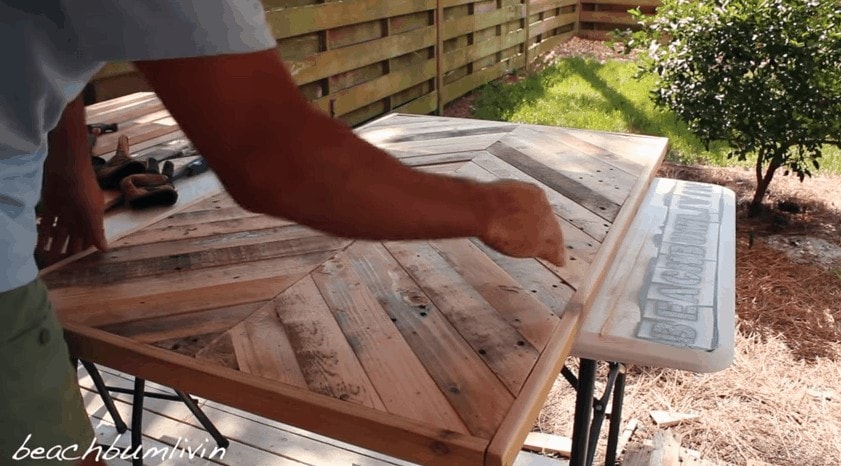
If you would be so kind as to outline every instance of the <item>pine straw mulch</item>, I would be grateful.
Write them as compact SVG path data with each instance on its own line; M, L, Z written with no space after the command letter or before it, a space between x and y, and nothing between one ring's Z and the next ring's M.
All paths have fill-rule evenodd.
M646 367L630 367L622 420L638 419L639 425L630 443L651 439L658 428L648 414L653 410L700 414L700 419L670 428L683 447L699 451L702 459L729 464L744 465L756 460L778 465L836 465L841 463L841 301L841 257L808 248L810 239L841 248L841 176L820 176L801 183L795 177L776 176L766 199L767 211L758 218L747 218L745 206L755 187L752 171L739 168L721 168L665 164L658 176L721 184L735 191L740 206L737 215L737 329L734 364L726 370L708 375ZM559 377L539 415L535 430L571 437L575 395L565 380ZM587 56L600 60L623 58L602 43L575 38L554 50L551 59L569 56ZM469 117L474 96L469 95L448 107L446 115ZM596 464L606 442L604 428ZM568 363L576 371L573 358Z

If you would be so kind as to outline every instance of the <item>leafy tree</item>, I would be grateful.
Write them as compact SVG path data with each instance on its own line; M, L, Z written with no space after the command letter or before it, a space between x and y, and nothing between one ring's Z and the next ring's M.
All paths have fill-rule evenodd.
M655 73L658 78L653 95L655 102L674 111L706 145L714 141L725 141L731 149L730 156L743 160L755 155L757 188L750 207L751 216L759 213L770 182L779 167L794 173L802 180L818 167L823 145L833 144L841 148L841 2L834 0L664 0L653 17L644 17L638 10L632 11L642 25L642 30L625 37L625 44L632 47L643 45L649 48L641 62L641 70Z

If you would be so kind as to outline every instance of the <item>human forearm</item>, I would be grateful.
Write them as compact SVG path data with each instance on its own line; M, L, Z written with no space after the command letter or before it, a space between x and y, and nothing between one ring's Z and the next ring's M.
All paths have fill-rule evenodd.
M485 202L489 188L485 185L412 170L382 151L355 136L348 128L311 107L303 98L276 54L263 52L244 56L228 56L139 63L138 67L142 70L183 129L206 157L232 196L246 208L291 219L341 236L384 239L469 236L480 235L484 223ZM177 84L179 75L202 76L200 80L192 79L190 90L194 98L185 102L185 89Z
M477 236L500 252L517 257L541 257L559 265L563 263L563 235L543 191L534 185L513 181L483 184L415 171L355 136L350 130L309 106L274 50L248 54L140 62L136 63L181 127L207 159L231 195L246 208L283 217L342 236L376 239L399 239Z
M266 213L285 217L341 236L377 239L406 239L481 235L487 220L484 214L489 194L489 186L456 178L426 173L408 168L384 152L358 138L342 125L313 110L306 109L294 123L264 136L276 150L248 154L247 159L255 161L243 164L248 173L242 175L254 189L243 190L239 200L248 207ZM277 156L277 150L301 155L285 161ZM318 134L308 134L318 128Z

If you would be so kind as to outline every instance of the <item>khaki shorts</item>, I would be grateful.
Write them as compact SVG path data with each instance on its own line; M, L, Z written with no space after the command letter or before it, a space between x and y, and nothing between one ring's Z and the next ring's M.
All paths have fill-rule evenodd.
M74 464L89 447L94 437L92 428L81 398L75 369L71 363L61 327L49 303L46 287L39 279L29 284L0 294L0 465L31 465ZM58 455L73 461L54 461Z

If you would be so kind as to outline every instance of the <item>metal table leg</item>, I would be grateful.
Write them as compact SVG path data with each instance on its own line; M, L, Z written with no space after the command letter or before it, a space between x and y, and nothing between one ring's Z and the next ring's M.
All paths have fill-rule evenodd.
M127 426L117 410L109 391L102 378L100 373L94 364L88 361L80 360L80 361L90 376L105 406L115 425L117 432L121 434L127 432Z
M592 465L594 460L594 456L603 422L606 416L606 408L611 398L616 381L622 367L619 363L611 362L609 366L608 378L604 392L602 397L594 400L593 411L594 412L591 426L588 445L589 445L587 464ZM612 414L610 422L611 427L619 424L618 419Z
M228 448L230 443L228 439L222 435L206 415L198 406L194 399L184 392L175 389L176 394L180 399L188 408L215 440L220 448Z
M581 359L577 383L577 393L573 429L572 449L570 462L570 466L587 466L589 444L589 437L594 397L594 390L596 367L596 362L588 359Z
M132 405L131 450L133 455L132 462L132 466L143 466L142 427L143 404L145 391L145 380L136 376L134 383L134 389Z
M625 367L622 363L610 362L605 391L599 399L594 397L597 361L581 359L579 373L577 377L564 365L562 375L577 392L573 429L572 450L570 466L591 466L593 463L598 440L606 414L606 408L612 397L612 413L609 420L608 443L605 458L605 466L614 466L617 453L619 431L621 424L622 405L624 400L625 376Z
M618 439L620 431L622 414L622 408L624 400L624 394L626 374L624 366L622 366L616 379L612 404L612 411L611 415L605 463L606 466L614 466L616 462L618 443Z

